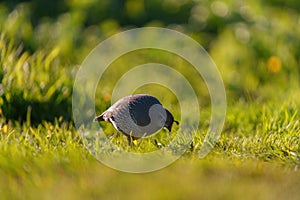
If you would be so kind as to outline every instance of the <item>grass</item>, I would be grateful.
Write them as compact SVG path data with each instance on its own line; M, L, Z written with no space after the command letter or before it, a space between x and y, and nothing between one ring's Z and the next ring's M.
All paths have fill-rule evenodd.
M36 55L28 55L25 60L23 54L18 54L16 48L11 47L2 35L2 58L1 63L3 67L2 86L7 91L1 95L0 130L0 191L2 199L80 199L84 198L95 199L103 198L128 199L136 198L143 199L163 199L167 198L180 199L190 198L195 199L254 199L297 199L299 187L300 143L299 109L300 105L298 87L292 86L286 91L281 93L281 88L276 93L272 87L264 87L268 94L273 94L266 99L253 96L236 100L229 100L226 119L222 135L209 155L203 159L198 158L198 152L202 144L209 124L208 120L210 116L209 105L205 101L202 106L200 126L196 133L191 145L180 159L168 167L155 172L137 175L116 171L97 161L84 146L70 117L59 117L51 122L38 113L59 115L59 113L70 114L65 105L70 105L68 97L72 78L64 75L65 68L60 71L54 57L50 58L42 51ZM154 151L161 147L156 146L153 137L140 140L138 145L130 148L124 136L118 135L111 125L103 125L105 131L112 142L129 151L142 152ZM167 104L169 100L173 102L171 106L174 116L179 117L180 113L173 95L163 95L166 88L160 88L154 85L157 96ZM98 111L104 110L109 104L109 86L106 91L99 92L101 98L97 101ZM155 136L157 141L166 146L175 133L167 134L163 131ZM26 63L37 67L30 70L26 78L23 72ZM137 92L151 91L151 87L147 84L144 88L139 88ZM42 76L49 77L44 79L36 79L34 73L38 72ZM13 117L20 109L22 118L18 120ZM48 74L56 74L60 79L50 78ZM8 67L18 62L19 69ZM32 87L23 88L27 80ZM121 63L125 65L129 62L124 59ZM43 87L36 91L43 82ZM11 56L17 60L10 60ZM51 113L55 107L55 114Z
M116 198L129 199L133 198L146 199L154 198L161 199L169 198L180 199L186 198L217 199L251 199L255 198L262 199L297 199L299 187L300 144L299 105L296 100L288 100L282 104L276 104L272 103L259 106L255 103L250 103L241 102L229 107L224 132L211 153L203 159L198 158L197 151L204 137L203 132L198 131L193 142L195 148L187 150L183 157L171 165L159 171L139 175L120 172L113 170L98 162L84 147L72 123L67 123L61 118L52 123L44 122L35 127L25 123L23 125L11 121L1 127L0 152L0 186L2 199L49 199L53 198L66 199L75 199L88 198L92 199L107 198ZM143 145L140 145L138 151L147 151L147 148L153 148L150 142L142 141ZM126 140L126 138L114 136L114 140ZM119 143L126 145L125 141ZM241 110L248 110L242 113Z
M293 0L287 3L255 1L243 4L235 1L185 1L187 7L177 16L172 1L165 1L162 14L160 1L147 1L147 6L135 14L130 12L133 1L126 1L126 6L116 1L109 1L103 4L96 0L80 3L76 1L53 1L52 6L58 6L54 15L45 17L43 6L36 12L31 12L40 6L37 2L9 3L0 3L0 182L0 199L199 199L299 199L300 179L300 143L299 42L300 38L298 2ZM198 158L198 152L204 140L209 123L210 113L210 96L205 85L186 60L164 51L147 49L136 52L131 52L116 59L106 71L100 82L105 85L97 88L96 109L98 114L109 106L113 87L123 73L132 67L150 62L156 62L171 66L179 71L189 79L200 100L201 114L200 125L190 146L180 159L163 169L145 174L133 174L116 171L97 161L86 149L72 121L72 93L75 76L80 64L94 46L111 35L132 27L153 25L172 27L192 37L204 45L216 63L223 78L227 94L228 108L222 135L209 155L202 159ZM175 132L168 134L163 130L154 137L141 139L136 146L129 147L124 136L116 133L112 126L102 124L106 134L112 142L129 151L140 152L149 152L162 148L154 143L156 139L163 147L175 136ZM172 112L177 120L180 116L177 97L167 88L156 85L144 85L135 92L155 94ZM139 12L152 16L155 9L158 20L152 21L139 16ZM174 15L181 19L189 18L187 24L176 22L169 24ZM140 18L146 21L139 25L133 23ZM229 13L225 16L222 15L222 9ZM122 13L122 19L118 19L118 13ZM112 8L118 9L116 13Z

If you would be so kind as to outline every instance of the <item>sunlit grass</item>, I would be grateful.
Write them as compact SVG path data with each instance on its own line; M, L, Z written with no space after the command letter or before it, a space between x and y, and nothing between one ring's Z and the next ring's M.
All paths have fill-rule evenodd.
M130 198L136 190L133 186L138 182L140 186L139 190L141 197L146 197L147 192L158 190L153 195L159 198L163 198L170 195L176 198L185 195L194 199L202 195L213 198L223 194L229 198L237 198L241 194L240 189L247 191L254 190L260 197L273 198L272 188L280 188L281 182L284 179L287 192L282 194L287 197L295 198L293 190L298 187L294 186L299 176L298 167L300 163L300 133L298 105L292 99L281 105L272 103L262 106L241 102L229 108L224 131L212 152L205 159L200 159L197 153L202 144L205 133L205 127L201 128L197 132L192 144L181 159L165 169L145 175L135 176L114 171L97 162L85 148L72 123L67 123L58 118L54 123L44 122L37 127L10 121L1 127L0 152L1 179L0 184L2 197L6 199L15 198L51 198L55 194L62 198L68 196L77 199L84 196L106 197L121 196ZM153 143L154 138L138 140L138 146L129 147L126 138L109 128L114 134L109 135L110 139L122 147L130 151L143 152L151 151L160 148ZM167 142L167 135L159 135L156 139L162 143ZM110 194L113 190L109 184L117 184L113 186L120 189L118 194ZM179 176L181 180L178 186L170 186ZM247 199L254 196L254 192L249 192ZM227 186L220 186L228 180ZM217 190L222 193L217 194L212 191ZM203 188L197 193L197 187ZM204 188L212 192L203 192ZM123 186L117 179L128 186ZM173 192L167 195L171 188ZM78 194L73 194L74 189Z
M137 10L133 1L127 1L124 15L130 22L123 27L119 22L109 6L118 7L116 1L96 1L62 1L64 8L52 17L34 18L33 6L36 2L23 2L10 9L4 2L0 4L0 199L299 199L300 134L299 51L299 7L297 1L290 1L282 7L279 1L254 1L242 3L238 1L182 1L180 7L173 1L165 1L162 7L160 1L145 1L149 10L143 9L142 3ZM163 63L178 70L189 79L199 98L201 115L199 128L195 132L195 137L181 158L171 165L158 171L146 174L132 174L116 171L97 161L85 146L72 121L72 87L77 70L83 60L98 43L113 34L138 25L130 24L144 15L163 8L163 13L156 12L158 20L146 22L146 26L154 25L176 29L194 38L206 48L216 63L224 81L227 95L228 106L225 124L220 138L209 155L201 160L198 155L208 129L210 116L210 97L205 84L185 60L169 52L146 49L126 54L115 60L107 70L101 80L105 86L97 88L96 99L96 112L99 114L110 106L112 88L122 74L132 67L151 62ZM151 137L138 140L130 147L126 137L119 133L109 124L101 123L107 139L116 146L130 152L141 153L155 151L168 145L176 135L177 126L171 134L164 130ZM181 114L176 96L166 88L155 85L145 85L134 91L138 93L150 93L159 98L172 112L177 120ZM167 24L169 19L180 18L188 16L187 24ZM178 9L190 7L183 13L177 14ZM129 13L131 8L135 9L133 13Z

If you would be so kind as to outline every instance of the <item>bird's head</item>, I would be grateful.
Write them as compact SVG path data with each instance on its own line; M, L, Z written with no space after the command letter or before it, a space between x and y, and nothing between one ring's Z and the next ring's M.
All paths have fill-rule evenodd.
M164 127L166 127L171 133L171 131L174 121L178 126L179 122L175 120L174 119L174 118L172 114L166 109L165 109L167 117L166 120Z

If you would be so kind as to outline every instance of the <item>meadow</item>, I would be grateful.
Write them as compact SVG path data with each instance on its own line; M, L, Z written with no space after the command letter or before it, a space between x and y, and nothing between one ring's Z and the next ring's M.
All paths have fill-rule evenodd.
M50 1L44 4L33 1L0 1L0 199L192 199L299 199L300 179L300 78L299 60L300 56L300 7L298 1L288 1L284 3L276 0L242 3L238 1L181 1L177 2L170 0L137 1L131 0L125 2L111 1L83 0L85 1ZM185 60L165 52L144 50L127 54L114 61L105 73L97 89L96 111L100 113L109 106L114 85L124 72L134 66L150 62L158 62L174 67L187 77L197 94L200 104L201 115L199 128L195 132L195 136L186 152L174 163L158 171L142 174L134 174L122 172L112 169L98 161L86 148L75 127L72 114L72 97L74 80L83 60L98 43L115 34L132 28L148 26L168 28L179 31L193 38L206 49L218 67L226 88L227 108L225 123L220 137L213 149L205 158L199 158L198 152L202 145L208 128L211 111L210 95L204 82L200 82ZM162 146L166 145L176 132L168 134L164 130L150 138L144 138L135 146L128 146L126 138L116 132L111 125L102 124L106 134L112 142L127 150L141 153L155 150L159 148L154 141L159 141ZM166 106L174 111L174 116L180 118L177 98L166 88L155 85L146 85L137 89L136 93L149 93L159 97Z

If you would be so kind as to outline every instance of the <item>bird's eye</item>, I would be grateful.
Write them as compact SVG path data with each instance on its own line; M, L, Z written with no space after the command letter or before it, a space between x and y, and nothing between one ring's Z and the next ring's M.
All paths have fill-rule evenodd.
M113 121L115 121L114 117L112 115L110 119Z

